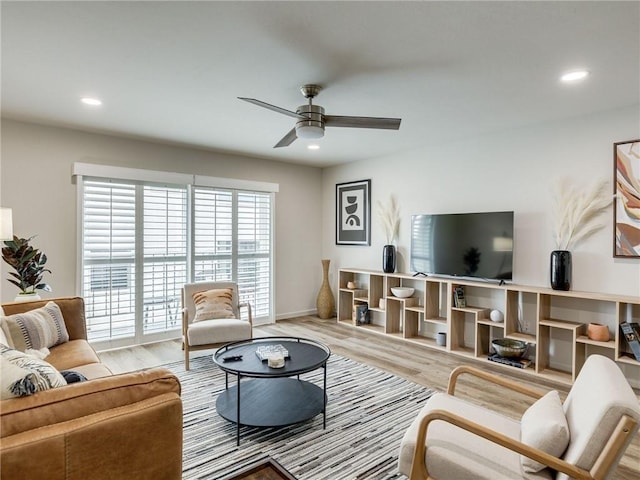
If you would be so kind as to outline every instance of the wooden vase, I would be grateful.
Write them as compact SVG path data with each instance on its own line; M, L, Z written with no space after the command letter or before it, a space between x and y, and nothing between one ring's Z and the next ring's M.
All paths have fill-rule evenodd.
M317 298L316 304L318 316L322 319L332 318L335 310L335 301L329 282L329 268L330 260L326 259L322 259L323 273L323 281L319 292Z

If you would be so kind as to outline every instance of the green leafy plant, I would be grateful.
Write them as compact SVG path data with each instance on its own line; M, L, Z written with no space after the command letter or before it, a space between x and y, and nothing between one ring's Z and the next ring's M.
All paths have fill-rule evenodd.
M8 281L19 288L23 294L31 294L38 290L51 291L51 287L47 284L42 282L43 278L45 272L51 273L51 271L45 267L47 260L47 256L39 250L32 247L29 243L34 237L26 239L14 236L13 240L5 241L2 250L2 259L16 271L8 273L15 279L8 279Z

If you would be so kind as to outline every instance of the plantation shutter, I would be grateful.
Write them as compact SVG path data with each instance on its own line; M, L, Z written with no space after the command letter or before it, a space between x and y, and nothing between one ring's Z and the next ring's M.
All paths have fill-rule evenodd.
M143 300L144 332L163 331L180 326L180 302L181 288L187 280L187 193L186 188L176 188L160 186L143 186L143 208Z
M85 299L88 335L90 340L97 340L134 336L135 294L136 194L134 185L107 181L94 181L86 180L84 184L83 202L82 237L83 272L82 294Z

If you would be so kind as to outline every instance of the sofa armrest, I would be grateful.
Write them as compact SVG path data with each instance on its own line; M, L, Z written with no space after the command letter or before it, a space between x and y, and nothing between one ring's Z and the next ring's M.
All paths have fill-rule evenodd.
M125 479L148 480L180 480L182 472L182 402L176 393L165 393L132 404L101 411L90 415L16 434L0 440L1 447L0 477L5 478L22 478L56 480L102 480Z
M73 384L37 393L29 397L15 398L2 401L0 408L0 437L6 437L27 431L88 416L103 411L129 405L167 393L173 393L179 396L181 391L180 383L176 376L164 367L111 376Z
M42 307L50 301L54 302L59 306L64 319L67 330L69 334L70 340L87 339L84 300L80 297L59 297L27 302L14 302L2 304L5 315L10 315L24 313L34 309Z

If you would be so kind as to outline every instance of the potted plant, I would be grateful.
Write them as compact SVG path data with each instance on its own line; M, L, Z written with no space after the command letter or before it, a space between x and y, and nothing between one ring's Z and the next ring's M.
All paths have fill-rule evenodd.
M14 235L13 240L5 241L2 250L2 256L5 262L13 268L16 272L8 272L13 278L8 279L8 281L19 288L20 292L15 300L36 300L40 298L35 290L51 291L51 287L42 281L45 272L51 273L51 271L45 267L47 260L47 256L39 250L32 247L29 243L34 237L26 239L18 237Z
M383 205L379 200L378 205L378 215L382 225L386 238L387 243L383 248L383 271L386 273L394 273L396 266L396 249L393 243L399 232L400 219L399 208L392 195L387 206Z

